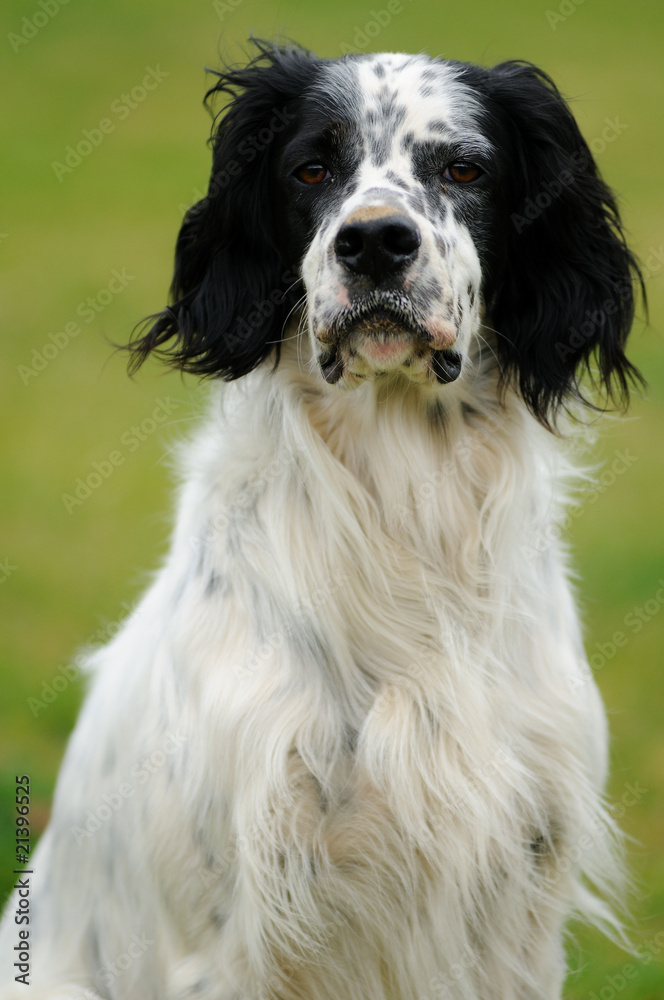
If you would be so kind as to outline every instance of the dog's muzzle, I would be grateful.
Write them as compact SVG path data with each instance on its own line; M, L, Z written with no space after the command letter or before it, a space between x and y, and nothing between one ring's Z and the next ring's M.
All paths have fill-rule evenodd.
M340 300L345 300L332 319L316 333L317 340L327 348L317 357L326 382L333 384L346 375L353 380L399 371L418 381L453 382L461 373L461 356L451 348L456 338L454 330L434 326L413 295L413 264L417 264L423 237L419 227L409 215L393 205L372 205L355 209L341 224L334 238L332 249L340 271Z

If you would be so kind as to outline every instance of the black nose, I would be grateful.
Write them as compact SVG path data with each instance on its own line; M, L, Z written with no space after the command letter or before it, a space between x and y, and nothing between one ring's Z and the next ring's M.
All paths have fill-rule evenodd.
M369 276L376 282L391 275L416 258L421 241L421 235L416 225L405 216L397 213L381 217L348 222L342 225L335 239L334 248L338 259L354 273Z

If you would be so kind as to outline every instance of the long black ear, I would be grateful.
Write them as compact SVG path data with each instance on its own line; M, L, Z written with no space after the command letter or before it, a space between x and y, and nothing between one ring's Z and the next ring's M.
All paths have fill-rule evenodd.
M130 370L135 370L153 352L185 371L233 379L248 373L279 345L286 318L296 298L293 291L299 276L283 260L276 229L270 172L275 148L294 121L287 105L308 89L321 63L308 53L294 47L284 48L254 41L259 53L245 66L216 73L217 81L206 95L206 103L217 93L230 97L230 102L212 129L213 167L207 196L187 212L177 240L174 275L170 292L171 306L148 320L149 328L128 346L131 351Z
M572 397L596 407L580 385L584 374L608 403L627 405L630 383L643 381L639 372L625 356L624 347L634 316L635 301L639 291L645 296L641 271L627 246L615 199L599 175L590 150L564 100L549 77L531 64L509 61L489 71L490 96L501 111L515 157L506 183L510 205L505 267L492 308L492 322L498 334L497 345L505 381L514 385L538 420L551 428L557 411Z

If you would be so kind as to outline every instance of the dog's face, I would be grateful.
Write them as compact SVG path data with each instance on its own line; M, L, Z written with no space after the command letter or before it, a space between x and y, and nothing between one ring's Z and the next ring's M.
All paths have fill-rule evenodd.
M259 55L244 68L221 72L213 91L231 98L214 134L214 161L208 196L189 210L178 238L172 304L132 346L135 364L155 350L186 371L237 379L277 352L289 319L304 313L317 377L344 388L394 374L444 394L448 383L471 377L473 349L482 343L481 366L495 369L498 386L514 388L540 421L549 427L559 407L580 394L579 379L589 369L609 396L626 397L629 379L638 375L622 350L633 316L638 268L625 243L616 206L566 105L548 77L530 64L506 63L492 70L419 56L364 55L324 61L295 48L282 49L259 43Z
M277 200L279 217L289 254L300 263L306 297L308 329L314 355L326 381L350 386L381 374L398 372L417 383L447 383L458 378L471 338L479 327L484 277L490 268L487 251L498 240L497 225L500 214L500 157L481 127L481 107L454 67L419 56L379 55L352 62L328 64L316 86L299 105L295 126L276 156Z

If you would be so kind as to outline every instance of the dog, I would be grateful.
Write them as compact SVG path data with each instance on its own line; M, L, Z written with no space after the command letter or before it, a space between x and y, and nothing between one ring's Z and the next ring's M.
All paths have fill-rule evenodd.
M19 939L14 895L2 928L2 955L29 956L31 997L79 1000L527 1000L560 998L565 972L563 930L572 915L613 928L621 845L604 798L607 760L606 716L586 660L559 525L578 478L573 450L587 414L624 403L639 374L623 352L642 285L615 203L568 108L549 76L527 62L506 62L491 69L419 55L365 54L325 60L295 46L259 42L250 62L220 71L209 95L227 102L213 129L213 166L208 195L186 213L178 239L170 305L139 330L130 344L132 369L152 355L213 381L209 419L184 452L179 508L170 553L143 601L108 646L89 655L93 681L57 782L52 818L32 861L29 945ZM25 995L15 966L5 976L3 998Z

